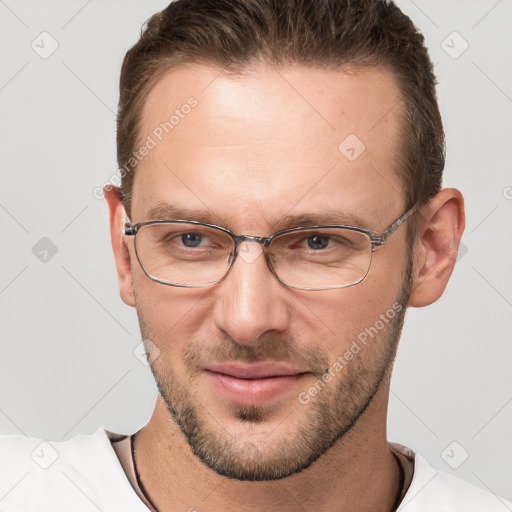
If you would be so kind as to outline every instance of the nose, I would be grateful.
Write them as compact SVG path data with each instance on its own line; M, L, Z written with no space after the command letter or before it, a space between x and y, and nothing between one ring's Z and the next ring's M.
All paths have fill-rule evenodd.
M286 298L290 292L286 286L281 283L268 267L261 245L254 242L242 242L238 249L238 255L230 271L223 281L218 285L214 312L216 326L227 334L238 343L246 345L254 345L262 335L268 331L285 331L289 324L289 317L288 304Z

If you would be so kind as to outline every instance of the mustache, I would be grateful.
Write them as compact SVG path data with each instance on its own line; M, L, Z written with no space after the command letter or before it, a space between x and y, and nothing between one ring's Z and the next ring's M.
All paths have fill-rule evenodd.
M282 337L271 334L264 334L252 345L241 344L229 336L225 336L222 340L214 345L192 344L187 347L184 354L184 361L187 366L192 369L202 368L213 362L220 363L231 361L237 361L247 363L267 362L278 363L283 363L321 376L329 366L328 355L316 346L307 344L299 349L297 344L287 337Z

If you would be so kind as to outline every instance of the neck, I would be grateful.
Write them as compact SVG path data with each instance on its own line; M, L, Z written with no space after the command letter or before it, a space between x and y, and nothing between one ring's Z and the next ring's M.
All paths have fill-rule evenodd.
M367 410L350 432L336 442L334 446L307 469L290 477L270 482L245 482L229 479L218 474L203 464L191 451L185 438L177 426L171 420L163 400L159 397L151 420L136 436L137 467L143 487L150 500L160 512L182 509L206 512L240 510L240 497L243 496L243 510L296 511L298 504L305 510L376 512L389 512L393 510L400 491L400 474L397 463L388 446L385 433L385 424L387 401L380 390Z

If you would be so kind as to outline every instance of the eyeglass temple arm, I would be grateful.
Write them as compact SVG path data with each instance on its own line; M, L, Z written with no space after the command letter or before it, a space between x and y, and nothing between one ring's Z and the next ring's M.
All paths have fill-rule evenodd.
M406 212L389 226L386 230L381 233L373 233L371 237L371 242L373 247L377 247L385 244L390 235L394 233L398 228L401 225L405 222L407 218L417 211L419 208L419 203L416 203Z
M126 214L125 215L125 219L123 225L123 234L127 236L133 236L137 233L138 229L138 228L137 224L132 224L130 220Z
M129 236L133 236L135 235L137 231L136 226L128 223L125 223L123 231L124 235Z

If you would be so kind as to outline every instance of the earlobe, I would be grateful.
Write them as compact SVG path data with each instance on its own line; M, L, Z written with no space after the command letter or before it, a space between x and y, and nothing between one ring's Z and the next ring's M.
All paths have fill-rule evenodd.
M123 236L123 229L126 218L126 216L120 188L110 185L108 185L103 188L105 198L108 206L111 236L111 240L118 277L121 298L127 305L135 307L135 298L133 290L130 253Z
M456 262L459 245L465 225L464 208L464 202L462 194L457 189L443 189L421 210L421 217L418 222L418 230L414 252L414 280L408 304L414 307L422 307L433 303L441 296L445 289Z

